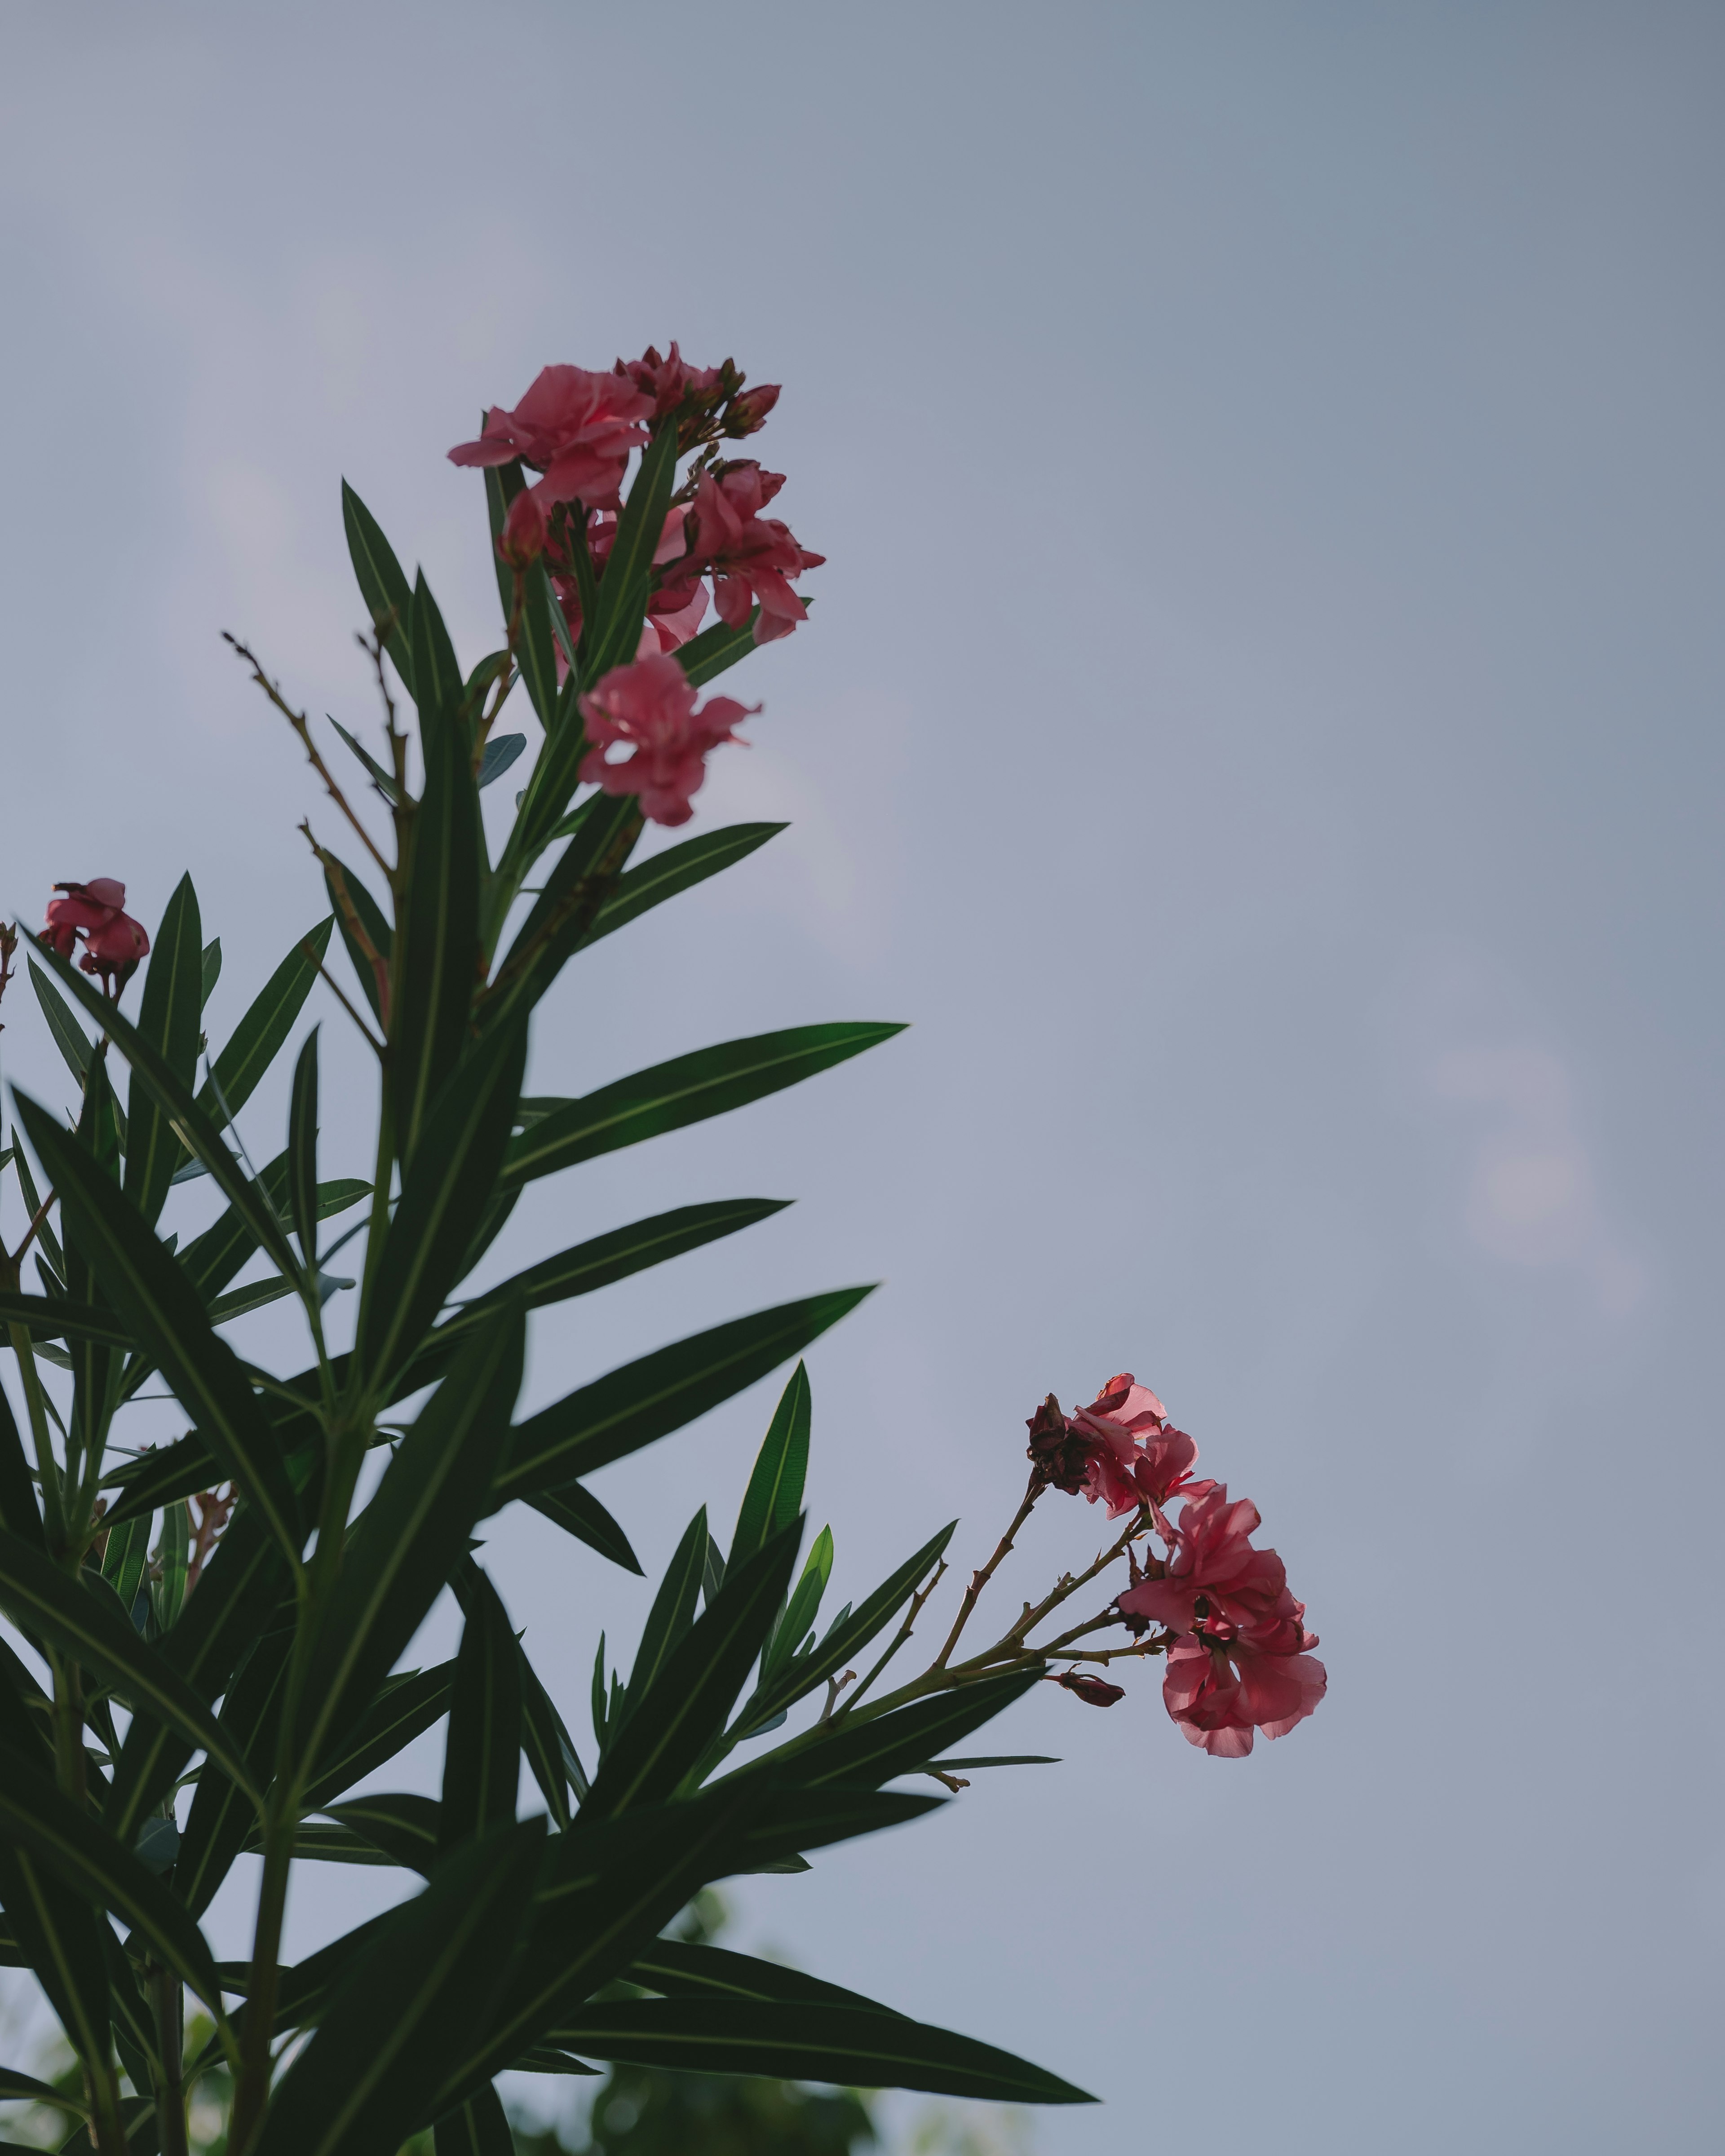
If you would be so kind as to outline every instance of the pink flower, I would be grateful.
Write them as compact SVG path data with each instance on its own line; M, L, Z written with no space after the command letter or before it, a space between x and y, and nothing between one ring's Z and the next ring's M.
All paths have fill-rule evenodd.
M579 778L614 795L638 794L645 817L666 825L681 824L692 814L690 798L705 780L705 754L720 742L738 739L732 730L738 721L761 708L716 696L696 711L696 692L676 659L660 654L610 670L578 701L591 744L580 766ZM620 764L607 761L606 750L618 743L631 745L634 753Z
M1225 1486L1214 1486L1183 1505L1163 1578L1145 1579L1117 1598L1121 1610L1165 1625L1179 1635L1199 1630L1223 1639L1240 1635L1271 1653L1291 1654L1317 1642L1301 1625L1303 1609L1287 1588L1285 1566L1275 1551L1254 1548L1249 1537L1262 1523L1257 1510L1248 1500L1229 1502Z
M1167 1710L1189 1742L1217 1757L1237 1758L1251 1753L1255 1727L1271 1739L1285 1735L1314 1711L1327 1689L1325 1666L1307 1654L1269 1654L1243 1640L1223 1641L1191 1638L1178 1642L1168 1650L1163 1693Z
M98 878L87 884L62 883L54 887L66 896L51 901L47 909L44 932L50 947L63 957L70 957L80 935L85 945L80 968L91 975L101 975L105 993L115 998L151 947L144 927L123 911L126 886L115 879Z
M727 438L740 438L762 429L781 394L780 385L760 385L734 397L728 408L723 430Z
M1199 1454L1194 1439L1168 1424L1163 1404L1128 1372L1111 1378L1089 1406L1072 1418L1073 1430L1092 1441L1091 1469L1086 1491L1091 1502L1103 1499L1112 1518L1145 1503L1160 1507L1178 1491L1196 1494L1199 1487L1189 1472Z
M568 365L544 367L513 411L495 407L487 413L481 437L451 449L449 459L459 465L499 465L517 459L543 473L534 490L546 505L577 499L595 506L619 507L622 478L630 450L644 444L655 400L617 372L597 373Z
M1070 1670L1051 1679L1090 1705L1104 1707L1111 1706L1125 1697L1124 1688L1097 1676Z
M613 371L629 382L641 393L653 397L655 418L668 415L686 403L705 408L715 408L725 394L724 369L693 367L682 359L675 341L670 344L668 356L662 359L655 348L649 346L640 360L627 362L619 358Z
M696 634L708 604L706 588L696 578L686 576L655 589L648 601L648 616L636 654L638 659L676 649ZM584 622L580 589L566 555L554 540L547 548L552 586L563 612L572 642L578 644ZM602 578L615 542L618 519L613 512L593 512L586 525L588 553L595 577ZM685 511L679 507L668 512L654 557L655 567L679 558L685 552L684 534ZM559 684L567 677L567 667L560 643L555 652Z
M691 513L692 526L687 574L711 572L716 613L729 627L741 628L756 605L761 609L753 637L757 644L788 634L806 616L806 607L788 580L823 562L826 557L802 550L784 522L759 513L784 484L783 475L763 471L754 461L715 467L701 476Z
M525 569L545 552L547 540L547 516L546 506L535 489L523 489L510 505L497 544L500 556L511 568Z

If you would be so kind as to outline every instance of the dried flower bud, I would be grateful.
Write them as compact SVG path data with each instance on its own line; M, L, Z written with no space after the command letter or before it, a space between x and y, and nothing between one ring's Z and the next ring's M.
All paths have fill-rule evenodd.
M1125 1696L1124 1688L1101 1678L1073 1670L1062 1673L1053 1680L1087 1703L1096 1707L1106 1707L1116 1703Z

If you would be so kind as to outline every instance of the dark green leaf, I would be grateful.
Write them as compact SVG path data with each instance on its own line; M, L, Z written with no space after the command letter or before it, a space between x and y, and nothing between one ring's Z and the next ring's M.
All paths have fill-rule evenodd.
M297 1564L301 1541L298 1503L267 1421L233 1351L213 1330L194 1288L138 1213L90 1158L45 1111L21 1095L15 1096L36 1152L55 1181L64 1213L77 1224L79 1236L105 1290L196 1424L201 1438L268 1524L291 1563Z
M800 1359L780 1399L746 1489L731 1548L731 1563L746 1558L799 1513L808 1460L812 1418L812 1394L805 1365Z
M658 1590L638 1647L625 1701L625 1714L642 1703L675 1650L682 1645L694 1622L704 1571L708 1530L706 1509L702 1506L691 1522L673 1555Z
M508 1418L521 1380L525 1322L518 1307L501 1312L473 1336L399 1447L346 1545L341 1572L322 1614L301 1707L299 1757L321 1763L331 1743L351 1730L421 1623L465 1548L508 1435Z
M753 630L759 619L759 608L755 608L743 624L734 628L719 619L679 648L675 654L691 684L699 688L756 649Z
M540 1262L468 1304L446 1329L465 1328L511 1295L519 1295L530 1311L585 1294L769 1218L791 1202L750 1199L684 1207L610 1231Z
M111 1585L122 1608L130 1610L138 1594L147 1563L151 1514L146 1513L122 1522L109 1528L102 1564L103 1574Z
M116 1313L84 1303L23 1295L0 1295L0 1323L17 1323L26 1327L37 1339L51 1338L59 1334L123 1348L132 1343L133 1333Z
M101 1934L108 1928L98 1911L28 1848L9 1836L0 1845L0 1892L20 1964L31 1968L74 2051L83 2059L106 2063L110 2057L110 1994ZM9 1748L0 1761L8 1778L13 1769Z
M531 1416L512 1433L507 1463L494 1494L495 1505L560 1486L675 1430L751 1384L804 1348L857 1305L872 1289L862 1287L834 1291L754 1314L683 1340L613 1372Z
M36 1857L80 1894L121 1917L205 2003L220 2010L220 1991L208 1950L195 1923L170 1892L111 1831L75 1806L45 1775L14 1753L0 1779L0 1829L11 1845Z
M304 1043L295 1066L290 1096L289 1162L290 1214L298 1239L302 1260L309 1271L316 1269L317 1259L316 1224L318 1214L317 1147L319 1132L318 1028L314 1027Z
M434 2156L515 2156L516 2143L506 2115L495 2088L486 2087L435 2123Z
M121 2099L118 2107L130 2156L157 2156L161 2147L156 2102L153 2097ZM97 2156L99 2145L92 2128L87 2125L61 2146L60 2156Z
M327 916L295 946L267 981L214 1060L212 1076L197 1096L206 1113L223 1122L238 1115L285 1044L316 978L317 963L326 953L333 921Z
M309 1786L305 1800L308 1809L325 1810L334 1799L402 1751L410 1742L429 1728L448 1711L455 1666L453 1660L425 1670L390 1678Z
M583 1820L598 1820L667 1799L717 1735L782 1602L800 1534L798 1521L729 1574L725 1587L661 1664L642 1697L631 1688L629 1722L612 1739L583 1810ZM691 1594L699 1582L699 1563L705 1551L703 1516Z
M33 959L28 967L35 993L54 1040L72 1073L81 1083L94 1050L91 1042L80 1029L65 1002Z
M901 1774L923 1768L946 1747L959 1742L1017 1701L1041 1680L1040 1670L988 1677L879 1716L827 1724L809 1733L803 1743L742 1770L747 1774L760 1772L812 1788L829 1784L874 1787Z
M1095 2101L1083 2092L1045 2071L980 2042L898 2015L829 2003L690 1999L645 1999L588 2006L555 2030L555 2041L582 2053L651 2068L747 2075L778 2079L804 2078L855 2086L910 2088L995 2102L1064 2103Z
M883 2015L896 2011L856 1994L783 1965L716 1947L660 1939L637 1957L629 1973L629 1981L669 1995L832 2004Z
M258 1821L254 1809L228 1777L207 1765L198 1779L175 1871L174 1890L194 1916L202 1916L246 1845ZM245 1760L259 1784L270 1780L285 1696L293 1635L285 1625L264 1635L249 1656L224 1699L219 1720L230 1748Z
M415 1794L372 1793L326 1809L338 1825L364 1840L388 1861L429 1876L438 1857L440 1807L437 1800Z
M516 1818L521 1753L522 1692L518 1645L506 1612L489 1578L470 1558L459 1567L451 1578L466 1617L454 1676L446 1740L439 1827L439 1853Z
M583 679L588 685L597 681L608 669L634 659L649 594L653 560L662 536L675 481L678 429L673 421L661 421L645 451L618 520L614 540L598 591L597 605L583 640Z
M45 1547L43 1523L28 1462L8 1399L0 1388L0 1527L38 1549Z
M603 906L617 889L620 871L642 829L639 807L632 797L595 796L555 864L480 1002L481 1024L491 1028L533 1007L546 993L563 965L587 937ZM554 773L562 749L562 736L543 752L522 814L525 823L545 773Z
M316 2034L278 2084L253 2156L373 2156L404 2139L423 2110L423 2097L453 2054L466 2050L475 2031L485 2028L516 1953L543 1843L543 1822L531 1820L453 1852L423 1893L388 1916L370 1937L329 1999Z
M376 786L388 801L393 803L400 798L399 790L393 776L364 747L361 742L330 716L329 721L347 746L367 772Z
M521 464L516 459L503 465L483 468L491 544L491 558L506 624L514 610L514 579L512 569L497 551L509 506L526 484Z
M572 1788L578 1803L586 1800L589 1780L565 1725L522 1649L519 1650L522 1709L522 1743L530 1767L545 1799L552 1823L560 1831L568 1828L572 1817L567 1795Z
M809 1657L800 1661L762 1686L746 1708L739 1724L739 1735L757 1729L836 1673L872 1639L900 1609L942 1553L956 1526L956 1522L944 1528L862 1603L851 1616L832 1628Z
M478 790L484 790L510 769L518 759L527 744L525 734L492 735L486 742L476 780Z
M813 1547L784 1615L767 1645L762 1659L763 1679L768 1681L792 1656L813 1625L831 1572L834 1552L830 1527L824 1528Z
M160 1653L148 1646L126 1620L67 1576L44 1553L0 1530L0 1603L22 1627L39 1632L108 1683L136 1711L177 1725L194 1745L205 1748L242 1787L260 1802L254 1786L203 1700Z
M599 1501L578 1481L572 1481L528 1497L525 1502L567 1532L624 1569L641 1577L643 1570L622 1527Z
M177 886L159 926L146 967L137 1024L138 1036L152 1047L188 1093L195 1076L203 1008L202 919L189 875ZM153 1225L161 1213L173 1175L184 1156L170 1109L135 1068L127 1101L128 1135L124 1189L145 1221Z
M417 575L411 600L411 635L414 673L414 700L418 708L422 749L428 752L439 733L463 732L460 722L466 687L444 622L422 570ZM428 776L434 764L431 753L424 757Z
M620 875L610 896L603 902L584 939L584 947L591 945L673 896L744 859L788 825L779 824L749 824L721 828L669 847Z
M413 602L406 579L391 546L360 498L344 480L342 483L342 510L349 549L362 595L374 626L385 629L385 646L409 696L414 695L414 679L408 639Z
M409 1363L469 1260L469 1250L495 1188L498 1168L506 1147L526 1058L525 1024L501 1028L487 1038L453 1076L427 1123L425 1142L407 1169L400 1200L386 1235L367 1305L362 1309L355 1356L377 1394Z
M346 865L331 855L325 865L326 887L334 910L334 916L357 978L375 1015L382 1022L383 1005L377 970L349 921L343 898L351 907L365 937L387 971L392 959L393 940L391 925L361 878Z
M519 1183L737 1108L805 1079L903 1031L898 1024L835 1024L799 1028L716 1045L650 1068L575 1101L524 1132L511 1143L504 1166L505 1185Z
M157 1635L167 1635L177 1622L184 1599L189 1558L189 1517L187 1506L182 1502L163 1509L162 1536L155 1553L154 1575L150 1583L151 1599Z
M22 2101L45 2104L80 2116L88 2116L88 2103L79 2097L71 2096L18 2070L0 2065L0 2102ZM20 2147L24 2144L10 2143L0 2146Z
M223 956L220 941L218 937L204 948L202 958L202 1004L206 1006L219 980L223 964Z
M928 1762L925 1771L950 1773L1030 1764L1061 1763L1060 1758L1050 1755L996 1755L993 1756L935 1759Z
M232 1206L179 1255L178 1262L202 1299L209 1304L238 1273L258 1246L248 1221ZM336 1178L318 1186L318 1216L321 1220L335 1216L371 1194L371 1184L352 1178ZM285 1209L289 1198L289 1157L285 1152L268 1163L257 1178L261 1194L273 1209Z

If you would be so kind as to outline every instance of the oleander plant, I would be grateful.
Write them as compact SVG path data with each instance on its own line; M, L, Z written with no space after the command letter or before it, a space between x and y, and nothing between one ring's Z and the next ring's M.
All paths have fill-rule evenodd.
M1276 1553L1254 1547L1257 1512L1192 1472L1197 1448L1129 1373L1069 1416L1051 1395L1029 1419L1028 1486L993 1555L969 1574L926 1668L888 1677L946 1578L952 1525L932 1534L881 1583L824 1618L835 1548L802 1517L813 1396L802 1353L868 1291L824 1291L689 1336L517 1418L526 1334L573 1299L746 1228L779 1209L760 1198L680 1207L508 1270L491 1256L527 1183L761 1098L887 1040L891 1024L814 1024L696 1050L573 1098L526 1091L534 1014L581 952L761 848L781 826L741 824L635 851L646 826L685 824L706 766L750 711L706 685L808 619L799 581L819 563L768 510L783 480L732 450L765 424L779 392L685 362L675 346L604 372L552 366L450 458L481 470L501 608L498 648L464 665L422 572L412 583L362 501L342 490L377 734L318 729L246 644L233 646L314 766L330 823L305 831L328 906L218 1048L203 1018L221 964L188 875L147 929L113 877L58 885L42 929L0 929L0 992L23 960L70 1084L61 1106L13 1091L0 1243L0 1958L32 1972L79 2065L57 2086L0 2069L0 2097L47 2106L75 2150L187 2156L190 2115L218 2102L227 2156L379 2156L429 2133L439 2156L505 2156L513 2146L496 2077L622 2066L915 2089L1022 2104L1089 2100L1057 2074L810 1976L670 1931L708 1882L744 1872L804 1871L820 1850L937 1810L978 1769L1034 1762L962 1748L1039 1681L1103 1707L1122 1697L1106 1665L1158 1656L1175 1724L1212 1756L1236 1757L1312 1713L1326 1681ZM578 1745L530 1659L480 1530L512 1503L555 1522L572 1565L641 1568L590 1477L791 1364L727 1543L699 1510L675 1548L625 1676L598 1644L588 1737ZM1029 1510L1052 1490L1104 1507L1111 1539L980 1646L968 1628ZM369 1044L377 1080L371 1182L321 1176L317 998ZM398 1903L284 1966L284 1918L297 1867L333 1861L400 1867ZM260 1368L229 1337L234 1320L277 1300L304 1318L301 1368ZM243 1856L251 1900L248 1958L218 1960L202 1922ZM463 1618L458 1653L435 1668L401 1664L446 1588ZM285 1144L265 1144L248 1104L276 1059L292 1057ZM441 1723L439 1794L390 1790L388 1763ZM127 1410L167 1394L187 1425L172 1442L129 1442ZM519 765L513 817L483 814L482 793Z

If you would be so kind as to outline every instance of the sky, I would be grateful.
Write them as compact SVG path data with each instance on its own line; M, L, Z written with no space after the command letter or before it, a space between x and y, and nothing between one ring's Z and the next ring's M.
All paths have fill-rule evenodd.
M1070 1405L1122 1368L1153 1386L1286 1559L1331 1676L1317 1717L1241 1763L1189 1750L1142 1669L1106 1714L1040 1687L988 1739L1063 1763L985 1776L937 1819L737 1890L735 1940L1040 2061L1106 2100L1034 2120L1038 2156L1097 2156L1158 2138L1306 2152L1690 2152L1717 2134L1717 2015L1725 1941L1716 1360L1721 1281L1720 737L1722 18L1708 7L882 4L870 7L303 4L12 8L0 20L0 380L13 419L0 523L0 615L8 655L0 905L33 920L56 879L119 875L148 923L188 867L224 952L217 1033L325 908L297 822L334 835L316 781L218 634L249 636L297 704L372 723L337 497L344 474L439 593L468 664L496 642L480 482L444 456L552 361L600 367L653 341L785 386L761 448L799 540L826 555L810 622L726 681L762 711L712 766L692 831L765 816L792 828L739 870L607 942L565 975L534 1040L531 1089L572 1094L706 1042L827 1019L908 1019L909 1033L793 1092L535 1186L504 1268L665 1206L747 1193L798 1199L769 1224L534 1323L528 1403L710 1323L819 1287L884 1284L813 1353L812 1522L834 1524L837 1599L856 1597L949 1518L961 1567L992 1548L1021 1490L1023 1420L1050 1389ZM627 1649L650 1595L531 1515L496 1522L485 1561L579 1739L597 1633ZM771 1382L596 1481L653 1570L704 1501L724 1535L777 1393ZM1050 1497L993 1594L1009 1610L1098 1548L1098 1515ZM366 1170L364 1054L325 999L326 1162ZM7 1081L59 1101L66 1085L23 984L3 1012ZM290 1948L326 1938L382 1887L344 1866L292 1907ZM254 1147L280 1144L280 1085L247 1111ZM247 1352L295 1352L264 1312ZM213 1921L241 1951L238 1887ZM414 1658L450 1651L444 1609Z

